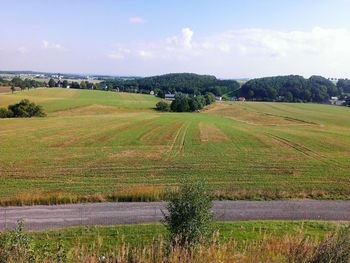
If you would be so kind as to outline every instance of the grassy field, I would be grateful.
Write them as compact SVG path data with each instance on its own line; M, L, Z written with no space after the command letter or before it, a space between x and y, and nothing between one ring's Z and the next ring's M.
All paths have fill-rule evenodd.
M0 95L0 107L16 102L23 98L27 98L43 106L48 114L47 118L21 119L0 119L0 204L51 203L115 200L160 200L165 189L175 185L183 178L204 180L208 182L212 192L217 198L236 199L273 199L296 198L333 199L350 199L350 108L312 104L264 103L218 103L201 113L159 113L153 110L158 99L148 95L81 90L47 89L33 90Z
M34 240L38 248L44 247L44 244L51 244L54 248L61 239L64 245L67 250L79 244L84 245L91 245L100 238L102 241L102 251L106 251L109 247L118 246L125 244L132 246L141 246L149 244L154 240L158 240L163 239L166 233L165 227L160 224L140 224L136 225L120 225L104 227L79 227L45 231L37 232L31 232L30 235ZM328 233L345 223L339 223L315 221L250 221L248 222L225 222L215 223L215 228L219 233L219 237L222 242L234 240L241 245L251 242L257 242L267 237L272 237L277 238L287 234L296 235L301 232L309 237L318 238L322 238Z

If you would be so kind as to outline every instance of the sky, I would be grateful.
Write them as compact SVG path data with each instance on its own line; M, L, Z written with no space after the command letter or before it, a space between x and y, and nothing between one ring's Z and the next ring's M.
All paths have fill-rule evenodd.
M1 11L0 36L0 70L28 70L63 73L71 73L146 76L175 72L189 72L214 75L220 78L248 78L268 76L296 74L308 77L312 75L322 75L326 77L350 77L350 0L179 0L173 1L157 0L12 0L0 0Z

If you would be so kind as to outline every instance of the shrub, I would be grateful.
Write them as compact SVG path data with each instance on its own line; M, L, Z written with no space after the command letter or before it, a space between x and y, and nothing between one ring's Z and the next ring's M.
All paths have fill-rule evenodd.
M306 262L311 263L330 263L328 262L337 263L342 263L349 262L350 256L350 227L344 227L326 237L318 246L315 251L314 255Z
M212 235L212 224L213 218L211 213L212 203L205 190L204 185L199 183L191 184L193 183L188 184L184 183L180 188L179 192L170 194L169 201L167 205L168 215L165 215L164 219L164 223L169 233L169 240L171 245L179 246L185 248L190 248L197 244L202 243L208 240L208 237Z
M23 222L19 221L17 227L13 230L6 233L0 235L0 263L11 262L35 262L34 251L34 246L32 241L24 231L24 226Z
M0 108L0 118L9 118L13 116L13 113L7 109L5 108Z
M23 118L38 117L42 117L46 116L41 106L35 104L26 99L25 99L23 100L22 100L18 103L11 105L9 105L7 110L3 108L1 109L0 110L0 118Z
M159 111L168 112L170 111L170 104L165 101L159 101L156 105L156 109Z

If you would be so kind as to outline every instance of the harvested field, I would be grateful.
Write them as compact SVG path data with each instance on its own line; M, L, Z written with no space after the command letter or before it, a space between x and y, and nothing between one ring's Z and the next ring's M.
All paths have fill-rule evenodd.
M47 118L19 119L0 119L0 180L0 200L6 200L6 204L19 203L20 198L28 200L22 203L43 203L53 195L58 202L70 202L66 196L73 196L76 201L92 200L99 195L103 201L108 196L125 196L121 188L137 189L133 200L144 199L140 189L145 185L150 189L155 189L157 198L162 198L159 190L174 186L183 178L198 179L208 182L213 194L221 199L274 199L297 198L330 199L350 199L350 108L312 104L266 103L217 103L202 113L160 113L153 110L158 98L147 95L81 90L47 89L33 90L0 95L0 106L6 106L23 98L27 98L42 105L48 114ZM38 193L35 198L28 198L26 193ZM132 190L128 190L128 195L132 195Z

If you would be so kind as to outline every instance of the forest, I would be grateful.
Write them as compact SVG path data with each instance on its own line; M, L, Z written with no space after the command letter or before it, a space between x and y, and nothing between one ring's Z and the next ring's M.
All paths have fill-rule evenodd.
M244 84L240 90L239 94L249 100L264 101L273 101L296 102L315 102L319 103L326 102L333 96L342 96L342 89L326 78L319 76L312 76L308 79L297 75L286 76L269 77L254 79L250 80Z

